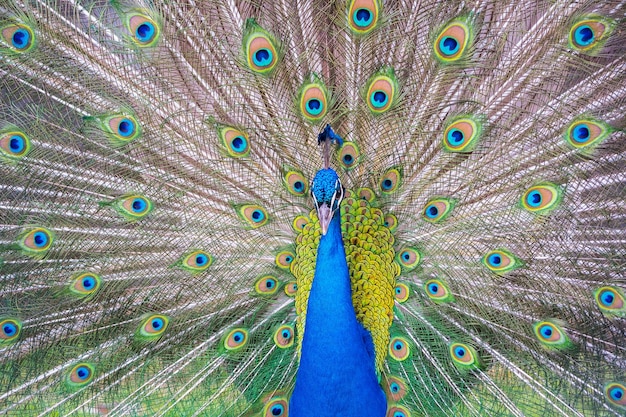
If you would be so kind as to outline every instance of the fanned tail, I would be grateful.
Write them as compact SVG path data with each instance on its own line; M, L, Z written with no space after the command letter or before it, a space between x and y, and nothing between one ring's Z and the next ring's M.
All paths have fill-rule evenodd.
M0 5L0 207L0 355L0 410L7 415L286 415L298 363L298 320L293 298L298 289L289 266L299 253L303 228L318 230L309 199L309 181L322 164L316 138L328 122L345 141L330 160L354 199L368 200L364 221L382 215L396 252L395 314L389 341L376 342L383 387L390 405L388 415L509 415L618 416L623 414L626 364L624 245L626 59L623 24L625 2L379 2L241 2L9 1ZM357 234L358 244L367 247L368 238Z

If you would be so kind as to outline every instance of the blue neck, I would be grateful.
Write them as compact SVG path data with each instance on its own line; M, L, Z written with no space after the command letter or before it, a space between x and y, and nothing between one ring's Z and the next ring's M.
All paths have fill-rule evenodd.
M357 417L384 417L387 406L385 396L379 384L375 370L374 351L370 335L357 320L352 303L350 280L344 247L342 239L339 213L336 213L329 226L327 234L321 238L317 254L315 274L308 302L304 337L302 346L300 363L296 378L296 384L290 401L289 412L290 417L324 417L328 416Z

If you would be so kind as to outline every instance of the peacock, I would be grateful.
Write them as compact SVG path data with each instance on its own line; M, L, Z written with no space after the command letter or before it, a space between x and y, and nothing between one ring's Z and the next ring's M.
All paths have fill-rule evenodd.
M626 1L554 0L275 0L1 0L0 11L0 414L10 416L275 416L307 417L626 416Z

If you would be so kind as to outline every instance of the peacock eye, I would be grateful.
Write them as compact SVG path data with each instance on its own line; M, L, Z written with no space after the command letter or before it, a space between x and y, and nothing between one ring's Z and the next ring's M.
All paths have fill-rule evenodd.
M413 248L406 248L398 253L396 256L396 259L404 271L409 272L416 268L419 264L421 260L421 254L417 249Z
M390 408L389 409L386 415L386 416L391 417L410 417L411 415L408 410L404 407L399 405L397 405Z
M108 122L105 126L105 132L111 140L119 144L127 143L139 137L141 133L141 130L139 125L135 118L129 115L114 115L105 120Z
M598 289L594 292L596 302L603 314L608 315L626 316L626 302L622 291L616 287L609 286L605 286Z
M230 331L225 337L222 342L225 349L229 351L236 351L242 349L246 344L248 340L249 334L247 329L241 328L235 328Z
M454 302L454 297L447 286L441 280L435 279L430 279L424 283L424 288L427 296L432 300L437 303Z
M294 169L287 169L283 174L283 184L289 193L295 196L305 196L308 190L305 177L302 173Z
M476 147L482 132L482 125L480 117L469 115L458 117L452 120L445 129L443 136L443 149L447 152L467 153L473 151Z
M243 45L244 53L246 57L248 66L251 70L257 73L266 75L270 73L275 69L279 59L279 45L272 35L256 23L255 19L247 19L245 26L245 35L243 41Z
M141 13L134 13L129 15L126 24L128 29L131 34L131 38L139 47L150 47L156 45L160 34L160 27L153 19Z
M613 382L606 385L605 390L605 394L609 401L613 404L618 406L625 407L626 405L626 386L620 383Z
M250 152L250 141L247 134L241 130L228 126L224 126L218 129L218 134L221 146L228 156L235 158L240 158L249 156Z
M538 184L528 189L524 194L521 201L523 207L531 213L540 214L547 214L555 209L560 201L562 192L559 187L552 183L544 182L545 183Z
M390 109L394 102L399 88L392 67L384 68L370 78L367 85L367 92L365 98L370 111L375 114L381 114Z
M138 194L128 194L117 199L114 203L114 207L116 211L129 221L133 221L141 219L151 212L153 208L152 202L147 198Z
M0 132L0 158L5 157L10 160L18 160L25 156L31 149L30 139L23 133L18 131L8 131L6 132Z
M397 302L402 303L408 300L410 293L409 286L403 283L397 283L394 289L394 297Z
M5 42L16 52L25 52L31 50L35 44L35 34L32 28L21 24L13 24L0 29L0 37L4 38Z
M324 117L328 111L329 101L329 95L325 85L320 79L314 77L314 81L306 83L301 87L300 92L299 108L303 117L312 122L318 121Z
M288 413L288 400L283 397L274 397L267 402L264 407L263 412L261 415L263 417L277 417L286 416Z
M579 51L589 54L594 54L602 47L612 30L615 24L611 19L607 19L596 15L588 15L583 17L571 26L569 36L569 43L571 47Z
M388 351L391 358L397 361L404 361L409 357L410 353L410 348L408 342L403 336L397 336L392 338L389 344Z
M0 347L10 344L16 341L18 338L22 329L22 325L20 321L14 318L4 318L0 317Z
M74 389L78 389L90 383L93 379L95 371L95 366L89 363L83 362L74 366L66 376L66 384L68 388Z
M199 250L194 250L183 255L177 263L181 268L190 272L193 274L201 272L205 270L210 267L213 262L213 257L205 251Z
M289 324L278 327L274 333L274 341L277 347L284 349L292 346L294 342L294 330L293 325Z
M277 253L275 258L275 262L276 266L280 268L285 270L289 270L291 264L295 258L295 253L291 250L283 250Z
M256 280L254 288L256 293L260 295L272 295L276 293L279 288L278 281L276 277L271 275L264 275Z
M348 23L351 30L357 35L365 34L375 28L379 19L381 5L380 1L370 0L354 0L350 2L348 9Z
M505 274L521 267L522 263L514 254L507 250L503 249L497 249L487 253L482 259L482 263L490 270L497 274Z
M357 144L353 142L344 142L344 143L339 150L338 154L338 158L339 162L343 165L344 169L348 170L355 167L359 161L360 155L360 150Z
M461 369L469 370L477 368L481 366L480 358L474 348L469 345L462 343L451 343L449 346L449 352L454 364Z
M101 286L102 280L99 275L92 273L88 272L78 273L79 274L74 275L69 289L72 294L79 297L84 297L92 295L96 293Z
M433 45L436 59L445 64L451 63L460 59L465 54L472 39L472 33L470 27L467 22L462 19L457 19L448 24L438 35Z
M538 340L543 343L546 348L561 349L567 349L572 345L564 329L555 322L546 320L534 323L534 332Z

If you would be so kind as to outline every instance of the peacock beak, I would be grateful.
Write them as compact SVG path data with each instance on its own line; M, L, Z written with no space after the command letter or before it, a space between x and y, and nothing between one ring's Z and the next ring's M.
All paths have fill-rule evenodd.
M321 227L322 235L326 235L328 228L333 216L333 212L327 204L324 203L317 207L317 212Z

